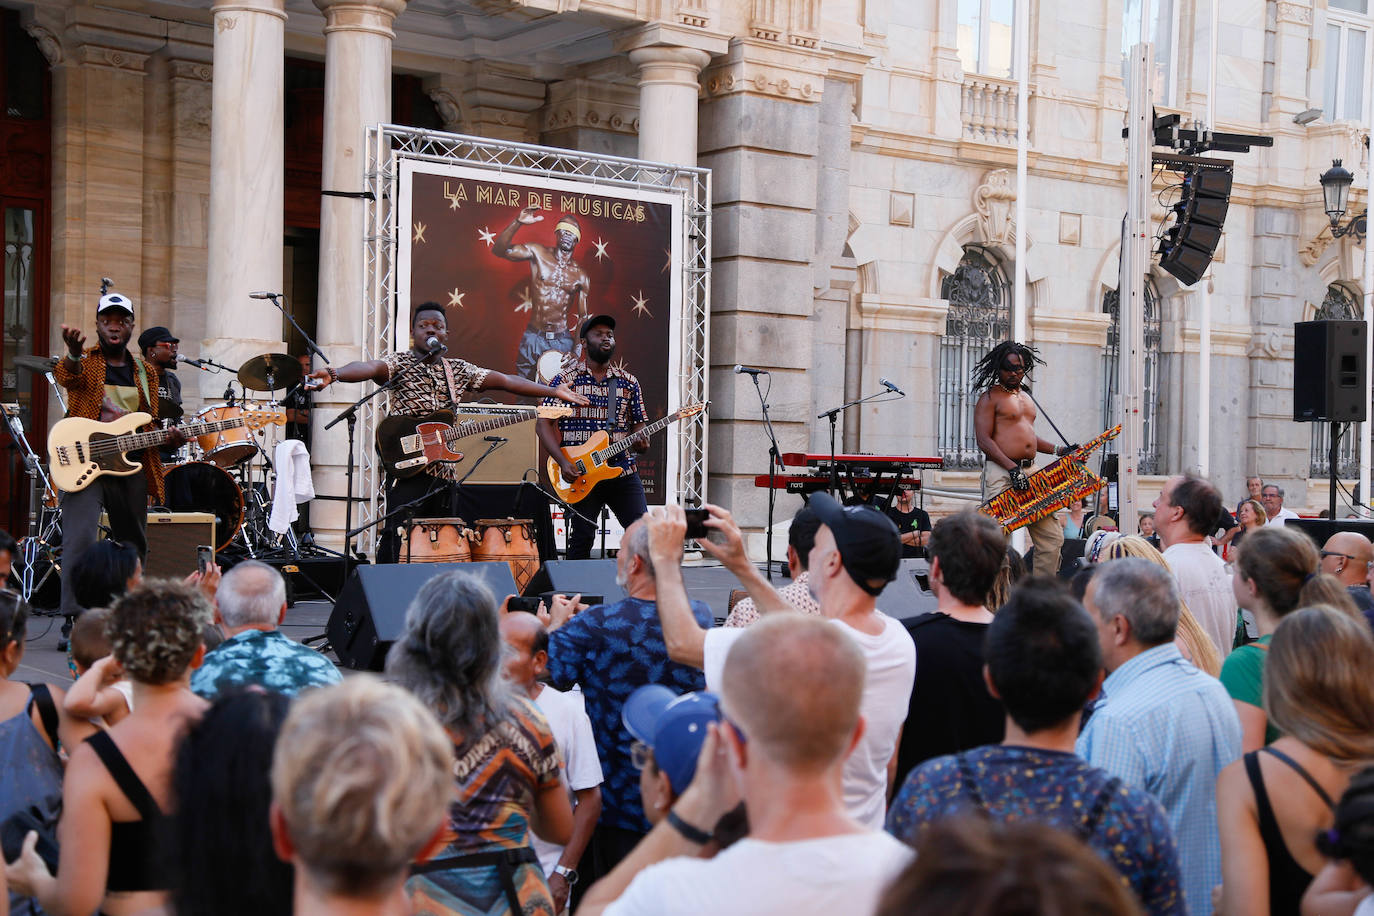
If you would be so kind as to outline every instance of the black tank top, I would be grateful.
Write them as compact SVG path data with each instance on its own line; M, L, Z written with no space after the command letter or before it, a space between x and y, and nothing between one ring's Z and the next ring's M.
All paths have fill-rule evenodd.
M1274 916L1286 916L1299 913L1301 898L1314 877L1296 861L1286 847L1269 799L1258 760L1258 750L1244 755L1245 769L1256 799L1259 826L1268 861L1270 912ZM1318 782L1299 764L1284 752L1270 747L1260 749L1286 764L1303 778L1329 808L1335 808L1331 798Z
M158 842L170 822L106 731L100 731L87 739L118 786L140 814L140 820L111 822L109 862L106 891L113 892L158 891L170 889L169 876L158 854Z

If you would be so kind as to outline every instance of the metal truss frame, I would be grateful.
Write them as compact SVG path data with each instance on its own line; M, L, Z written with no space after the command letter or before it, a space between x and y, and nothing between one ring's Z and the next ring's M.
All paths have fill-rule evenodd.
M681 278L682 302L678 331L682 365L677 394L681 405L705 401L709 395L711 179L710 170L384 124L368 129L365 188L368 193L365 222L364 293L362 360L381 359L391 347L397 292L398 197L401 163L407 160L489 168L495 172L571 179L595 185L678 193L683 202ZM680 423L677 490L682 504L699 504L705 501L707 466L707 417L704 411ZM371 447L381 407L374 398L360 411L359 488L361 503L357 526L373 522L380 516L383 484L381 467ZM375 551L377 532L375 527L363 535L358 548L368 553Z

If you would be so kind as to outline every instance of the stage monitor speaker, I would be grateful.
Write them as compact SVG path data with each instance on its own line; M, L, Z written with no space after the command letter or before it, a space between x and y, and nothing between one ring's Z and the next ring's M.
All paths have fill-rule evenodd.
M1348 519L1339 520L1299 518L1285 520L1285 526L1304 531L1320 549L1333 534L1344 532L1355 532L1374 542L1374 520Z
M612 559L588 559L584 560L551 560L544 563L531 579L524 590L525 596L542 596L548 593L594 595L602 596L605 603L613 603L626 597L625 591L616 582L616 561Z
M917 617L935 610L938 601L928 587L928 560L916 558L902 560L897 575L878 596L875 603L878 610L905 623Z
M477 423L508 418L512 413L528 414L528 420L501 427L494 432L507 440L487 454L491 444L484 437L493 433L481 433L459 439L452 446L465 456L456 469L460 478L472 471L465 483L474 484L517 484L523 481L527 472L537 471L539 464L534 407L512 405L486 412L478 410L482 405L465 405L472 409L460 411L456 419L460 423ZM537 479L537 474L531 474L531 479Z
M347 668L382 671L390 646L401 634L407 609L423 585L435 576L454 571L465 572L482 579L499 602L517 591L508 563L500 561L473 563L360 565L342 588L326 627L327 636L341 664Z
M1364 321L1323 320L1295 323L1294 360L1293 420L1300 421L1362 422L1366 420L1365 403L1368 369L1365 358L1366 330Z
M181 579L198 569L197 548L201 546L215 547L215 517L212 513L148 511L146 533L148 548L144 571L146 577Z

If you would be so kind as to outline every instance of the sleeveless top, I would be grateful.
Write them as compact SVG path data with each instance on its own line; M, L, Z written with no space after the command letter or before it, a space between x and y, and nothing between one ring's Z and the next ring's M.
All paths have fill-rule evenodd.
M109 735L101 730L87 740L118 786L141 816L138 821L116 821L111 824L109 863L106 890L112 892L161 891L171 889L165 865L158 854L158 840L164 833L170 819L164 814Z
M0 822L21 811L30 811L54 836L61 809L63 769L57 751L56 710L46 685L28 685L32 695L22 712L0 723L0 771L6 775L0 781ZM31 916L44 913L31 898L19 896L11 892L9 896L10 913L16 916ZM31 719L35 705L39 708L46 728L52 739L52 746L46 743Z
M1334 803L1322 786L1299 764L1284 752L1266 746L1260 751L1253 751L1244 755L1245 770L1256 799L1260 833L1268 861L1270 912L1276 916L1299 913L1301 898L1314 876L1296 861L1286 847L1265 786L1257 755L1262 751L1273 756L1297 772L1317 794L1329 809L1334 809Z

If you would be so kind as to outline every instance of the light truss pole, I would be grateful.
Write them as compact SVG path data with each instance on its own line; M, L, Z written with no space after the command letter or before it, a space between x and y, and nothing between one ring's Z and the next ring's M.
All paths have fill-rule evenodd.
M1118 505L1120 530L1131 535L1138 532L1137 491L1140 460L1143 446L1144 347L1143 330L1145 276L1150 264L1149 195L1151 189L1153 132L1152 42L1143 41L1131 47L1128 57L1128 178L1126 214L1123 225L1119 281L1119 337L1118 384L1122 431L1120 438L1118 473ZM1150 2L1142 3L1142 38L1148 34Z

